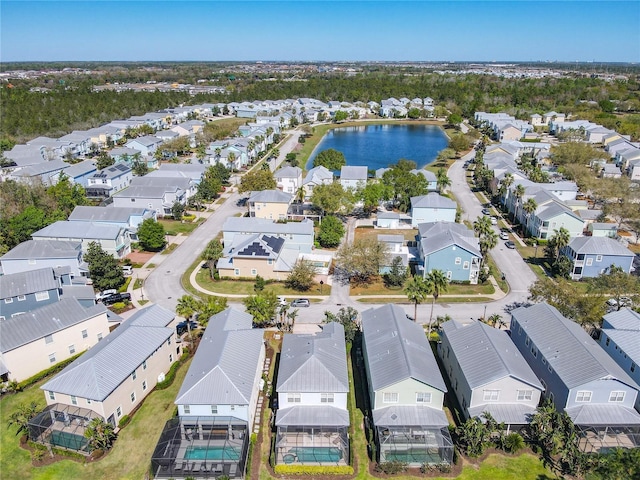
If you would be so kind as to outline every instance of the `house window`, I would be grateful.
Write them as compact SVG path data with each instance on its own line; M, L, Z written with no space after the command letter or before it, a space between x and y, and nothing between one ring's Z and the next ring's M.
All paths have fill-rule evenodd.
M230 409L231 411L235 411L236 407L236 405L230 405Z
M50 344L54 342L53 341L52 335L47 335L43 338L45 338L45 342L46 344Z
M49 391L48 394L50 400L55 400L55 393L53 391Z
M272 265L273 263L273 259L268 259L268 265Z
M4 300L5 304L8 304L13 303L13 298L5 298Z
M86 401L87 405L90 405L91 403L91 399L87 398Z
M597 255L596 258L596 262L601 262L603 257L602 255Z
M399 397L398 393L396 392L384 392L383 397L383 403L398 403Z
M189 415L190 413L190 405L184 405L183 408L184 410L184 414Z
M120 406L116 408L116 414L118 418L122 416L122 410Z
M134 370L131 375L133 381L135 381L137 377L136 371Z
M147 367L146 360L142 362L143 371L144 369L145 371Z
M334 394L332 393L321 393L321 403L334 403Z
M218 409L217 405L211 405L211 414L216 414L218 413Z
M52 364L56 362L56 358L55 353L51 353L53 354L49 354L48 357L51 364L52 362Z
M82 338L86 338L88 337L88 333L87 330L82 330Z
M147 388L147 382L145 379L142 383L142 388L144 392Z
M533 390L517 390L517 401L531 401L532 399L533 394Z
M169 360L171 364L173 361L173 357L171 353L169 356Z
M591 266L593 262L593 259L592 258L588 258L586 261L586 265L589 266Z
M255 269L251 269L251 275L255 276L256 274L257 276L257 270Z
M102 340L103 336L101 332L97 334L97 340L100 341Z
M75 345L71 344L73 345L69 345L68 350L69 348L69 352L72 356L74 354L76 350L75 349Z
M136 397L135 392L132 392L130 396L132 404L134 401L135 403Z
M576 402L591 402L591 400L592 392L588 391L578 391L576 395Z
M455 264L457 265L461 264L462 260L461 257L456 257L455 260Z
M18 294L17 299L19 302L21 301L25 301L26 300L26 296L24 295L19 295Z
M467 261L466 260L463 264L463 269L469 269L469 262Z
M77 401L77 397L72 395L69 397L71 398L71 402L73 405L77 405L78 404Z
M431 400L432 396L431 392L417 392L416 395L416 403L419 404L424 404L431 403Z
M632 363L630 369L630 370L633 374L634 371L635 373L636 365L635 363Z
M44 301L49 299L49 292L47 291L44 291L40 292L36 292L35 297L36 301Z
M299 393L288 393L287 398L287 402L290 403L300 403L301 401L301 394Z
M606 339L605 345L608 347L610 344L610 339L608 336Z
M137 200L135 198L131 198L130 200L131 202L135 202Z
M531 352L535 359L536 357L537 359L538 350L535 345L532 345L531 348Z
M609 402L624 402L625 396L625 392L623 391L612 391L609 398Z
M528 346L530 345L530 338L527 336L525 341L525 345Z
M499 397L499 390L483 390L483 401L498 401Z
M240 274L240 270L238 269L234 269L234 274L237 276L241 275Z

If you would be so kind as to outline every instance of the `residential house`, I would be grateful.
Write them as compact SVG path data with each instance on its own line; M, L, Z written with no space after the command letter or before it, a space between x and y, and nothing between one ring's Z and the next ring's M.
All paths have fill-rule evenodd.
M92 160L85 160L76 164L68 166L62 170L61 174L59 174L54 183L57 183L61 175L66 176L70 182L79 184L85 188L88 186L88 178L97 172L96 162Z
M376 226L378 228L397 229L400 225L400 214L396 212L388 212L386 211L377 213Z
M385 274L390 272L395 258L400 258L402 261L401 265L406 269L409 265L410 257L409 249L403 235L397 235L377 234L377 242L384 244L387 248L387 253L385 256L385 264L380 266L380 273Z
M177 202L186 205L188 192L176 185L131 185L130 187L117 193L113 197L113 205L116 207L130 207L139 205L141 207L155 212L156 217L172 216L172 207ZM156 178L153 180L165 180Z
M87 447L87 440L84 436L85 427L92 418L100 418L116 427L123 416L130 415L165 376L173 363L179 359L182 349L180 343L176 343L176 315L156 304L138 311L109 334L90 332L100 341L39 388L43 390L48 407L29 422L29 434L32 441L84 451Z
M349 383L347 369L347 356L345 344L344 327L335 321L322 326L322 332L315 335L285 335L281 350L276 388L277 394L275 457L276 464L311 465L348 465L350 461L348 430L350 422L348 407Z
M482 418L483 412L488 412L497 422L505 424L507 431L520 428L529 423L540 401L543 386L513 343L506 331L500 330L478 321L463 323L452 320L442 324L438 352L441 361L465 418Z
M582 237L573 238L568 245L561 250L561 254L567 257L572 262L571 279L576 280L584 278L592 278L609 271L614 266L621 268L626 273L630 273L632 267L635 254L615 239L604 236L586 236Z
M543 118L541 115L537 114L533 114L531 115L530 116L530 121L531 125L535 127L539 127L545 125L543 122Z
M2 333L0 337L0 379L7 380L23 381L50 367L92 347L103 337L109 333L109 322L106 308L101 304L85 308L74 298L64 298L58 301L10 318L3 319L0 325Z
M124 146L138 151L144 156L153 156L156 151L161 145L163 142L163 140L157 137L153 136L144 136L129 140Z
M350 189L355 190L359 188L363 188L366 184L368 176L368 168L365 166L344 166L341 168L340 179L340 183L345 190Z
M552 123L561 123L565 122L565 118L566 118L565 114L554 112L556 111L550 111L552 112L548 112L543 115L542 120L543 124L548 126Z
M208 167L206 165L198 163L186 164L182 164L162 163L158 169L148 173L145 177L152 178L156 177L175 178L190 178L192 185L198 185L201 181L204 174Z
M640 159L630 160L628 167L627 168L627 174L633 182L634 181L640 181Z
M0 257L0 261L3 275L7 275L46 268L67 268L71 278L88 277L88 266L82 259L82 244L78 241L38 240L28 240L18 245Z
M223 244L225 248L230 248L233 244L237 235L263 234L275 237L286 239L288 247L297 249L302 253L311 253L314 246L314 228L313 221L306 219L300 222L279 223L266 219L251 217L230 217L225 220L222 228L223 236Z
M423 223L443 221L450 222L455 222L456 218L457 206L456 202L446 197L440 195L437 193L433 192L423 196L411 197L411 215L412 219L411 224L414 228Z
M302 168L287 166L276 171L274 174L277 184L277 188L286 193L296 196L299 188L302 186Z
M87 252L90 242L96 242L108 253L118 259L122 259L131 252L130 238L125 229L117 225L89 222L58 221L32 234L32 238L37 241L46 240L57 240L81 242L83 252Z
M620 168L614 164L605 164L600 172L600 178L620 178L622 175Z
M25 271L16 273L0 275L0 321L37 309L50 304L59 302L60 298L62 282L59 275L55 273L52 267Z
M49 186L55 184L61 172L71 164L59 159L38 163L27 166L21 168L17 168L10 173L8 177L9 179L20 182L28 182L39 181L46 186Z
M87 178L87 182L86 193L88 197L107 198L121 191L129 186L133 178L133 174L131 168L122 163L117 163L113 165L97 172Z
M610 223L595 222L588 224L587 229L589 234L594 237L603 237L616 238L618 228L616 223Z
M307 172L302 184L304 188L305 195L305 199L310 199L313 193L314 188L319 185L327 185L332 183L334 179L333 173L323 166L319 166L311 169Z
M579 447L586 452L598 452L617 447L640 447L640 414L634 409L639 387L633 380L589 335L579 324L565 318L553 307L544 302L527 307L519 307L511 312L511 338L540 380L545 390L544 394L558 410L567 413L579 430Z
M450 464L453 459L453 446L448 430L449 422L442 408L446 386L422 326L408 319L403 309L396 305L388 304L383 306L362 311L362 351L367 379L369 400L372 413L373 428L379 462L400 461L416 468L424 464Z
M292 193L288 193L278 190L264 190L252 192L247 202L250 217L260 218L274 220L286 220L289 207L294 198Z
M131 167L133 166L133 161L134 155L142 156L139 151L132 148L122 147L117 147L110 150L107 154L117 163L124 163L126 166Z
M435 173L429 170L421 169L415 169L410 172L416 175L421 174L427 181L427 189L433 192L438 190L437 177Z
M151 467L155 478L207 478L222 476L239 479L244 476L249 445L249 438L254 426L256 409L262 381L261 376L265 359L265 349L262 329L251 329L250 321L231 322L227 321L231 315L228 309L211 318L175 401L179 415L167 422L152 457ZM241 312L231 314L235 317L248 315Z
M629 308L621 308L620 310L614 311L607 314L603 317L603 322L599 341L600 345L615 362L634 380L636 384L640 385L640 344L640 313L634 311ZM636 400L635 408L640 412L640 394Z
M77 222L90 222L108 224L114 224L131 231L135 231L143 221L149 218L156 220L156 212L144 207L120 207L110 206L106 207L96 206L76 206L67 220Z
M193 138L199 132L205 127L205 123L199 120L191 120L178 124L170 129L175 132L180 136L189 136Z
M475 237L474 232L462 224L441 221L418 224L419 234L419 240L418 247L420 262L417 267L417 271L425 276L433 270L442 270L450 281L461 282L468 282L472 284L477 284L482 260L478 238Z

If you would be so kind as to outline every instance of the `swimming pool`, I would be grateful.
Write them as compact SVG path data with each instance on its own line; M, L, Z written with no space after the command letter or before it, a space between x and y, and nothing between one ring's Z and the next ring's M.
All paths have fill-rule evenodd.
M335 447L298 447L292 448L286 453L296 456L298 462L304 463L305 462L316 462L320 463L324 462L337 463L342 459L342 450Z
M397 461L406 463L435 464L442 463L443 460L438 453L437 450L429 449L425 449L413 448L415 449L388 451L384 453L384 461Z
M222 461L226 460L231 461L237 461L240 459L241 451L241 447L233 447L229 446L225 447L219 446L192 446L187 448L184 458L187 460L211 460Z

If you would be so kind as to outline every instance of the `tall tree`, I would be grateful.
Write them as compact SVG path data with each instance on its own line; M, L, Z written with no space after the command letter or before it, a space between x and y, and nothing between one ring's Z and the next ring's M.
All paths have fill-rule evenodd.
M247 297L242 301L248 313L252 315L254 319L254 324L260 327L270 325L274 320L278 303L277 297L275 292L268 290L252 296Z
M206 247L203 251L201 255L201 259L205 260L210 273L210 278L214 277L216 265L217 261L222 257L223 253L223 246L221 242L217 239L213 239L208 243Z
M276 189L277 184L272 172L270 170L260 169L255 169L243 175L239 188L239 193Z
M443 168L439 168L436 175L437 179L437 187L440 193L444 192L445 191L447 187L451 185L451 180L447 175L447 171Z
M335 322L339 323L344 327L345 335L345 340L347 344L351 344L353 341L356 335L360 330L360 326L358 322L359 313L354 307L342 307L336 315L328 311L324 312L325 317L321 323L326 323Z
M447 292L449 284L449 281L445 273L441 270L434 269L425 275L425 280L428 286L428 291L433 297L428 328L428 332L429 338L431 333L431 327L434 307L435 303L440 295Z
M418 305L425 301L429 294L429 286L422 276L416 275L409 280L405 286L405 292L409 301L414 302L414 321L417 321L417 309Z
M535 212L538 206L537 203L534 198L528 198L524 203L523 207L523 211L527 214L526 227L525 232L529 233L529 225L532 214Z
M88 263L89 276L93 281L93 285L100 290L112 289L116 289L123 285L125 281L123 271L117 260L110 254L103 250L101 246L96 242L90 242L87 251L84 256L84 261Z
M152 218L145 219L139 226L137 234L140 244L144 250L153 252L162 250L166 244L165 231L162 224Z
M381 266L383 266L388 254L388 247L387 245L372 238L357 239L353 244L345 244L338 250L335 260L339 274L344 276L354 283L359 284L368 282L371 278L379 275Z
M323 166L329 170L335 171L340 170L342 166L346 165L346 161L343 153L332 148L326 150L320 151L315 158L313 164L314 167Z

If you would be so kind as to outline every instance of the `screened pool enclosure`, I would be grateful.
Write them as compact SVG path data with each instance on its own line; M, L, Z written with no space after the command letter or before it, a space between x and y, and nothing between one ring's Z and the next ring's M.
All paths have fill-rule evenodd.
M452 464L454 447L447 427L403 426L376 426L376 432L380 462L398 461L406 463L410 466L420 466L424 464Z
M81 453L89 453L88 439L84 435L85 430L92 419L101 417L95 412L88 409L62 404L54 404L47 407L28 422L29 439L35 442L77 451Z
M308 426L278 426L275 446L276 464L283 464L334 465L349 465L349 451L348 426L337 427L333 426Z

